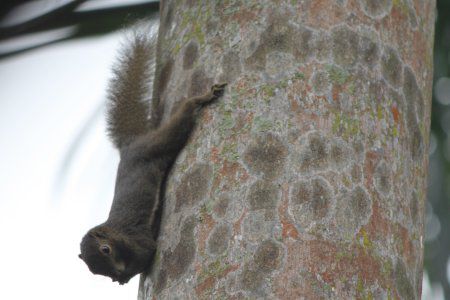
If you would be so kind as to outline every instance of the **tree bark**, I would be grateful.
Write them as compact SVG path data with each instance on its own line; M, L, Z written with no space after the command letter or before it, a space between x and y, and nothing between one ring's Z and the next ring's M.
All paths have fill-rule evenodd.
M425 192L427 175L432 73L432 50L435 1L400 0L184 1L161 1L161 20L159 42L158 96L165 104L165 118L179 101L207 91L212 84L224 81L229 83L224 97L205 109L194 134L173 169L167 185L159 246L152 271L141 279L139 299L211 298L218 299L264 298L275 299L419 299L421 294Z

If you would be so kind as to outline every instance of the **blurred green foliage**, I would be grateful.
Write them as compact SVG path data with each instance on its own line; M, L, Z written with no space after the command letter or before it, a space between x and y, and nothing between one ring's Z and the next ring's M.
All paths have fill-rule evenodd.
M428 199L426 216L425 251L425 267L432 283L439 283L442 285L446 299L450 299L450 287L447 272L449 261L450 249L450 146L449 134L450 132L450 106L439 102L436 96L436 88L433 88L433 95L431 126L430 151L430 163L428 191ZM437 0L437 15L435 31L434 60L434 78L433 87L436 87L436 82L443 77L449 77L450 65L450 0Z

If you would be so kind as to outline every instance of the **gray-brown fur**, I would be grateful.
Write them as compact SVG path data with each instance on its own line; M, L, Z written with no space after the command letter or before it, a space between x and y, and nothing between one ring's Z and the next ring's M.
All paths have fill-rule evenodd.
M154 54L156 50L156 36L148 33L141 29L136 28L128 38L119 55L118 62L113 68L113 76L109 84L108 95L107 126L108 134L116 147L120 149L123 145L131 141L133 138L146 132L150 123L148 121L151 95L152 91L152 84L154 77L154 67L155 61Z
M109 216L105 222L89 230L82 240L80 258L86 262L92 273L110 277L121 284L128 282L131 277L144 271L150 266L156 247L155 227L159 226L153 219L153 214L158 204L160 188L172 164L187 142L194 127L196 118L201 108L222 95L226 84L214 85L208 94L191 98L181 103L174 114L164 123L154 129L148 117L150 104L145 99L148 93L149 63L153 54L155 39L140 34L135 36L132 42L122 54L119 65L114 70L115 78L111 81L108 116L108 132L114 144L119 150L121 158L118 169L114 197Z

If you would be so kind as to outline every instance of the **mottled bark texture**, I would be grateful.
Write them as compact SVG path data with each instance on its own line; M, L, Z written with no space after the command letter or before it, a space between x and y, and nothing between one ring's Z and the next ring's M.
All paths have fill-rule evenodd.
M432 73L432 49L435 3L429 0L314 0L178 1L162 1L159 61L162 79L158 84L166 115L183 99L206 91L214 82L229 82L224 98L205 110L194 135L174 167L167 186L166 203L155 266L149 275L141 278L139 299L184 299L188 298L219 299L265 298L272 299L418 299L421 293L424 213Z

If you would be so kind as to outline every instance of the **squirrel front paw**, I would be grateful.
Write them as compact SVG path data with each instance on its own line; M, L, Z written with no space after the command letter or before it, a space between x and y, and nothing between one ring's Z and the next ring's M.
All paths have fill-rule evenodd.
M214 84L211 88L210 91L202 96L192 98L192 101L198 105L205 105L215 100L224 94L224 90L227 84L228 83L222 83L218 84Z
M224 90L227 84L228 83L221 83L219 84L214 84L211 88L211 93L212 99L215 99L223 95L224 94Z

